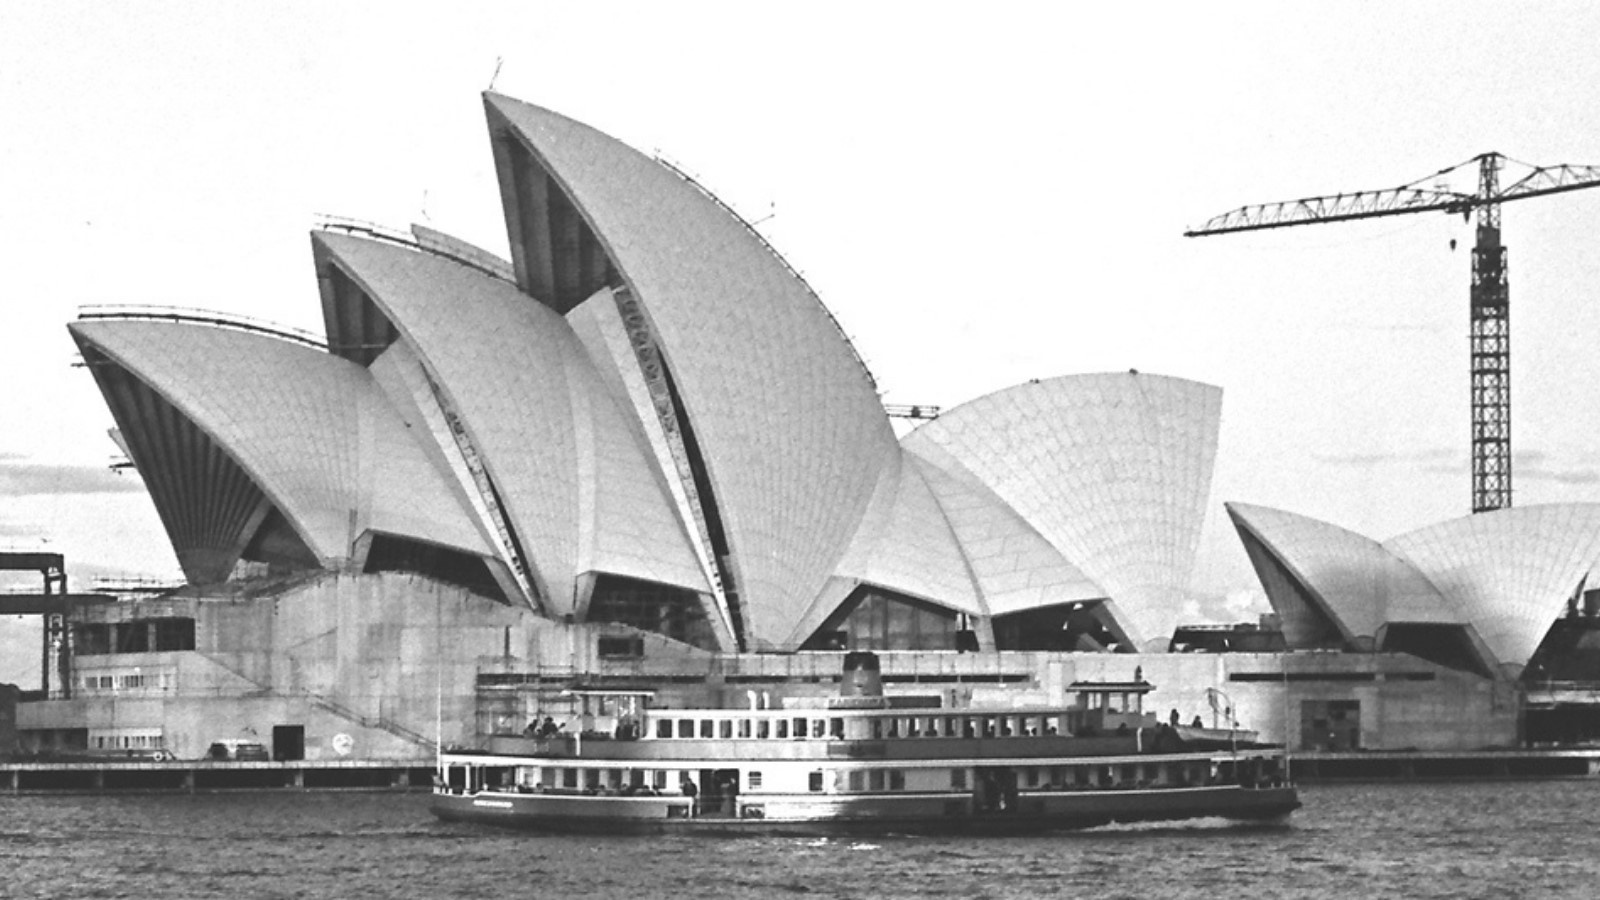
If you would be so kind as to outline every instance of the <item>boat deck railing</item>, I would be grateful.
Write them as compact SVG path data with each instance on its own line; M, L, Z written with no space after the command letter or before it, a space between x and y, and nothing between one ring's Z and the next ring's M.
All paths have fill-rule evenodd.
M844 651L801 651L796 653L707 655L703 657L648 657L566 662L552 664L516 657L488 656L479 659L479 686L486 687L559 682L583 679L591 681L628 680L655 685L718 683L730 684L757 684L781 682L839 683ZM1006 654L921 651L878 651L884 684L1025 684L1035 682L1042 660L1050 654L1021 651Z

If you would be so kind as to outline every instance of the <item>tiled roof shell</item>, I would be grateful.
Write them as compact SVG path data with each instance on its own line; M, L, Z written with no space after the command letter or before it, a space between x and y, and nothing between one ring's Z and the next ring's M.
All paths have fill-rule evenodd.
M1137 643L1164 643L1176 623L1189 583L1205 511L1220 422L1221 392L1219 388L1175 378L1132 372L1067 376L1019 385L967 403L918 428L904 439L906 450L962 480L983 485L1116 602L1129 621L1122 623Z
M419 227L408 234L313 234L329 351L221 329L125 322L80 322L72 328L158 390L230 455L288 519L318 560L330 565L351 552L353 524L485 556L503 591L529 586L541 613L583 616L598 573L688 590L706 604L719 644L731 650L736 627L748 648L795 647L863 585L974 616L1000 616L1063 603L1103 600L1123 631L1148 643L1166 640L1187 592L1217 445L1221 390L1193 382L1136 372L1056 378L1015 386L948 411L898 442L868 370L808 284L749 226L687 176L585 125L538 107L489 93L484 100L512 251L509 263L440 231Z
M770 640L789 633L829 577L855 533L883 469L899 451L868 374L819 300L754 232L701 189L666 167L592 128L535 106L492 94L485 96L492 133L512 135L536 156L581 213L647 314L701 448L726 529L740 596L752 634Z
M1388 540L1383 545L1422 572L1474 626L1502 665L1522 666L1527 662L1584 577L1600 558L1600 504L1575 503L1526 506L1479 513L1419 529Z
M464 425L494 481L538 576L549 613L572 613L573 585L580 573L605 572L706 591L706 579L651 460L566 319L528 298L513 285L441 257L383 243L339 235L319 234L315 240L368 291L416 352Z
M313 348L265 335L206 325L143 321L83 321L70 326L74 334L149 385L219 445L279 508L311 551L324 562L348 558L353 539L368 530L411 537L476 554L489 552L484 540L414 436L364 368Z

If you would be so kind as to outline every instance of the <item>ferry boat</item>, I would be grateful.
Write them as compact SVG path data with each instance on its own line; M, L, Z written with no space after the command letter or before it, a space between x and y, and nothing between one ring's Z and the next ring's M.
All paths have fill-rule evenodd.
M547 718L530 737L493 736L482 749L440 753L431 810L442 819L566 832L865 833L1032 833L1124 822L1179 820L1206 817L1262 821L1283 819L1300 805L1283 748L1239 742L1191 747L1171 728L1142 711L1143 696L1153 687L1143 680L1072 684L1077 703L1050 707L947 707L931 698L884 697L876 655L847 653L841 694L805 708L652 708L652 689L574 686L569 691L590 727L568 735Z

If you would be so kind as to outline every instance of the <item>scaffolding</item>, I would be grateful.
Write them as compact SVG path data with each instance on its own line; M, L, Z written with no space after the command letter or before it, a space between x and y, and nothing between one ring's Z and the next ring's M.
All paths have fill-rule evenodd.
M41 696L51 699L72 699L72 635L67 616L75 604L89 602L108 602L115 599L103 594L69 594L63 554L36 552L0 552L0 572L38 572L42 580L42 591L0 592L0 615L40 616L43 621L40 668ZM52 689L52 674L57 685Z

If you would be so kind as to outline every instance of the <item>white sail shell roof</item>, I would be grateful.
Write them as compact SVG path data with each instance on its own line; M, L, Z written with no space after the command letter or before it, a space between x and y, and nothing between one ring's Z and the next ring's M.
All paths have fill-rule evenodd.
M1600 504L1555 504L1521 507L1478 513L1423 528L1388 540L1383 545L1412 564L1429 579L1472 624L1501 664L1518 667L1525 665L1582 580L1600 558Z
M984 485L1111 597L1128 620L1122 624L1138 644L1162 641L1172 633L1190 578L1204 516L1220 422L1221 389L1191 381L1131 372L1063 377L1016 386L967 403L918 428L904 439L905 448L932 464Z
M367 531L385 532L482 555L491 553L480 532L365 369L314 348L269 336L207 325L143 321L80 321L70 326L75 333L149 385L228 453L283 513L310 550L325 564L349 557L354 538Z
M510 98L486 95L492 131L512 132L546 167L583 216L648 316L698 440L725 527L749 633L769 642L789 633L828 579L855 533L881 473L899 451L869 376L820 302L753 232L710 196L665 167L586 125Z
M1373 638L1382 626L1391 622L1453 624L1467 621L1423 574L1377 541L1327 522L1276 509L1240 503L1227 503L1228 512L1274 553L1277 559L1320 603L1321 611L1332 617L1346 638ZM1273 606L1282 613L1295 609L1296 598L1273 596Z
M1068 560L1013 509L1000 500L989 488L967 477L957 464L943 468L921 457L911 456L907 467L921 474L938 502L940 512L957 539L968 570L978 589L985 614L996 616L1070 602L1106 599L1107 592Z
M840 576L879 586L973 615L986 614L961 546L940 509L937 498L915 466L907 464L887 474L880 499L876 497L874 514L869 514L850 552L837 571Z
M581 573L604 572L706 591L707 581L653 463L566 320L522 293L514 285L435 255L364 239L321 232L315 242L358 283L389 318L421 360L457 415L497 488L539 580L549 613L573 613L574 584Z
M193 528L194 571L221 569L234 543L271 512L262 488L294 528L258 528L276 543L249 552L297 565L349 555L354 534L381 530L490 557L490 574L506 595L531 587L544 614L584 616L599 574L614 574L697 592L722 647L794 647L863 584L976 616L999 616L1067 602L1104 601L1129 635L1164 639L1188 584L1216 447L1221 391L1191 382L1135 373L1068 377L1019 386L961 406L897 442L868 371L817 297L751 228L687 177L578 122L516 100L484 96L511 246L512 263L426 227L405 235L369 230L380 241L321 231L313 239L331 351L191 327L172 341L128 323L80 323L74 331L106 329L111 354L170 399L122 382L114 384L170 421L179 408L183 434L199 445L208 433L238 457L222 478L229 527Z

